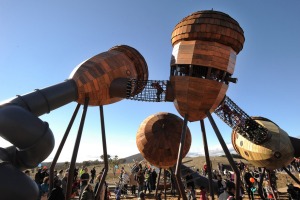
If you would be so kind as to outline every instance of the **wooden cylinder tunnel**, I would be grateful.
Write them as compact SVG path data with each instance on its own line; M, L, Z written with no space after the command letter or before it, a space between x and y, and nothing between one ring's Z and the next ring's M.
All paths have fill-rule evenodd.
M196 121L206 118L205 111L213 112L223 99L228 88L229 82L236 82L236 79L231 77L234 71L236 59L236 55L242 50L245 38L242 29L236 21L228 15L224 13L216 11L198 11L186 17L176 25L173 31L171 40L173 47L171 62L171 69L170 80L174 96L174 104L181 116L188 115L188 121Z
M138 130L136 137L136 143L139 150L143 157L150 163L155 166L159 168L167 169L174 166L176 164L179 148L183 123L183 120L179 117L173 114L165 112L160 112L146 118L141 124ZM185 142L183 150L183 157L185 157L189 150L191 145L191 134L188 127L187 128Z
M255 121L267 129L270 135L271 133L271 138L263 144L258 145L252 142L244 137L234 129L232 133L232 142L233 146L237 153L241 155L242 157L246 159L255 166L260 167L266 167L271 170L280 168L285 167L294 159L294 148L287 133L283 130L275 123L265 118L261 117L252 117Z
M85 61L76 67L71 74L69 78L75 80L78 90L78 97L77 102L84 105L85 98L89 96L89 105L93 106L104 105L114 103L119 101L126 97L127 82L129 79L148 80L148 67L146 62L142 55L135 49L126 45L119 45L121 46L116 46ZM142 91L142 87L136 89L130 94L135 95Z

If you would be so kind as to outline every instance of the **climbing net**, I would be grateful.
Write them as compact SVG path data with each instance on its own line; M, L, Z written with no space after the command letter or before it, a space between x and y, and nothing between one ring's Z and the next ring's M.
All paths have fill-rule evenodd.
M132 79L127 82L127 86L126 97L127 99L140 101L151 102L165 102L166 93L167 81L159 80L140 80ZM134 91L139 91L141 92L136 92Z
M268 132L268 130L259 124L249 116L228 97L226 95L223 101L214 112L219 117L228 125L233 129L234 129L238 132L244 137L253 142L256 144L261 144L267 140L269 139L270 135Z

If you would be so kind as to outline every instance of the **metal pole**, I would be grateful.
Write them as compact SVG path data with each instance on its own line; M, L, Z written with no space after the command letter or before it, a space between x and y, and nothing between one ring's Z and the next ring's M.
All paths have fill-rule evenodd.
M166 171L164 168L164 199L166 200Z
M205 129L204 122L203 120L200 120L201 129L202 131L203 143L204 147L205 155L207 166L208 171L209 185L209 190L211 197L212 200L214 200L214 194L212 180L212 176L211 163L209 155L208 147L207 142L206 133Z
M185 194L185 192L181 178L181 171L182 157L182 153L184 146L186 134L187 126L187 120L188 116L186 113L185 115L182 130L181 136L181 140L180 142L178 156L176 165L175 174L176 180L180 194L183 199L183 200L187 200L187 198Z
M83 129L86 115L88 106L89 98L87 97L86 96L85 101L83 111L77 136L75 143L71 160L68 177L66 195L66 200L69 200L71 196L71 190L74 176L74 172L77 156L81 139Z
M161 172L161 167L159 170L158 180L156 186L155 197L157 200L157 194L160 180Z
M104 158L104 169L103 174L100 181L96 194L97 199L101 198L100 197L100 193L101 189L102 188L105 181L105 179L109 169L108 162L107 150L106 139L105 129L104 116L103 106L101 105L100 107L99 105L100 111L101 124L102 136L103 154Z
M68 126L63 137L59 146L54 157L50 167L49 180L50 184L49 185L49 191L52 191L53 187L54 175L54 169L56 165L58 159L64 146L66 140L69 134L70 130L72 127L75 119L77 115L79 109L81 105L79 104L77 104L77 105L72 116Z
M236 165L231 155L223 138L210 113L210 112L207 111L206 114L213 128L220 143L229 162L231 166L235 173L235 186L236 184L235 197L237 199L239 199L240 193L241 182L240 178L240 174L239 170Z
M270 170L267 170L268 176L269 185L271 186L271 189L273 196L274 199L277 200L278 198L277 194L278 194L274 189L272 184L271 181L271 174Z
M172 168L170 166L169 170L170 169L172 179L174 180L172 181L176 181L176 177L174 173ZM178 186L177 184L172 185L176 187L176 190L179 191ZM178 199L180 199L180 193L178 192L179 194L178 195ZM175 190L174 192L174 197L175 195Z
M161 168L159 168L158 178L157 181L155 191L155 198L157 198L157 192L159 184L160 176L161 172Z
M286 167L283 167L284 171L298 184L300 184L300 182L289 170L288 171Z

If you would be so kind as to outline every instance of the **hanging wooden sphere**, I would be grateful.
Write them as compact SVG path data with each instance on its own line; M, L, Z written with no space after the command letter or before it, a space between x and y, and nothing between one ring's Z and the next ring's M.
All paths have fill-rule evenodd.
M157 167L166 169L175 165L177 160L179 149L179 144L180 144L183 121L181 118L173 114L165 112L161 112L156 114L155 114L148 117L142 122L138 130L136 137L136 143L139 150L142 155L148 162ZM189 150L191 145L191 134L189 129L187 126L185 141L182 156L185 157Z

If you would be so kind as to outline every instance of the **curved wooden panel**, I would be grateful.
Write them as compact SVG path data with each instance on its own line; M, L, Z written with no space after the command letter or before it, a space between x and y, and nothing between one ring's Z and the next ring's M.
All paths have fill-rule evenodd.
M216 42L202 41L198 41L192 40L194 41L181 41L176 44L173 48L171 62L171 66L177 64L177 65L184 64L189 64L201 66L211 67L225 71L231 74L233 74L235 66L236 60L236 53L229 47L222 44Z
M224 13L216 11L208 10L206 11L199 11L191 14L180 21L175 27L172 33L172 37L171 41L173 46L177 43L181 41L199 40L206 41L217 42L230 47L238 54L242 50L245 39L243 30L235 20L228 15Z
M78 98L77 102L83 104L86 97L90 97L89 105L93 106L100 105L104 105L117 102L123 99L121 98L111 97L109 89L112 82L117 79L122 78L129 78L143 80L148 80L148 68L146 63L142 55L138 51L131 47L124 45L112 47L109 51L101 53L93 57L82 63L74 69L69 78L73 79L75 81L78 88ZM140 88L142 89L135 91L136 94L140 92L144 88Z
M294 156L294 149L287 133L279 127L274 123L270 121L260 120L254 120L263 126L268 129L269 133L273 136L269 140L261 145L257 145L251 142L235 131L233 131L234 139L232 142L235 144L233 145L239 154L248 161L255 166L260 167L265 167L268 169L275 169L287 166L293 160Z
M170 80L174 91L174 104L177 110L183 118L187 113L188 117L188 120L192 122L200 120L205 118L207 111L213 112L217 107L223 99L225 95L228 88L226 84L212 80L193 77L183 76L172 76Z
M178 154L182 128L183 124L183 120L179 117L173 114L165 112L161 112L156 114L155 114L148 117L142 122L138 130L136 137L136 143L139 150L145 159L153 165L157 167L166 169L172 167L176 164ZM191 134L187 126L187 129L184 148L183 149L183 157L185 157L189 150L191 145Z

